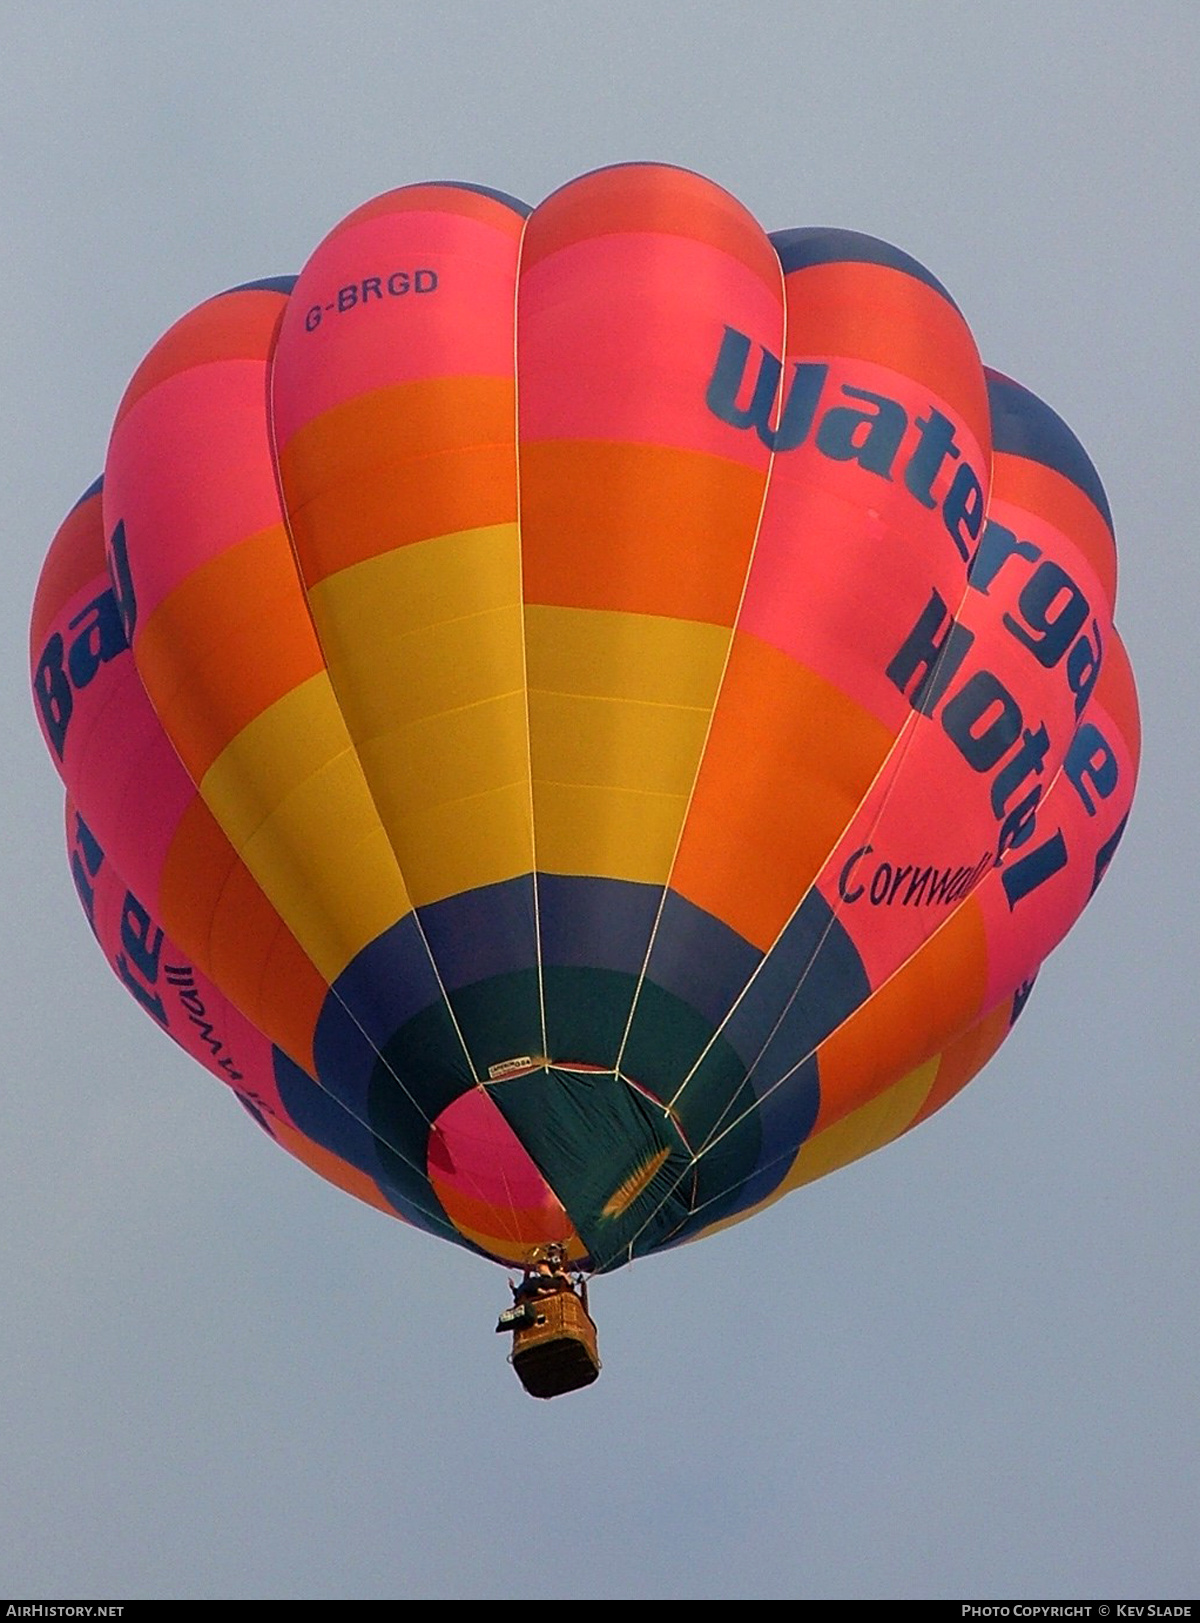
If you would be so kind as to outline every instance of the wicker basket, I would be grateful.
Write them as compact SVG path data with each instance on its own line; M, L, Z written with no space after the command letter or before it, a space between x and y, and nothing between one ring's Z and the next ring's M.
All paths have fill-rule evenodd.
M530 1299L531 1321L515 1327L511 1361L526 1391L537 1397L548 1398L583 1387L595 1381L601 1369L595 1327L578 1296L568 1288Z

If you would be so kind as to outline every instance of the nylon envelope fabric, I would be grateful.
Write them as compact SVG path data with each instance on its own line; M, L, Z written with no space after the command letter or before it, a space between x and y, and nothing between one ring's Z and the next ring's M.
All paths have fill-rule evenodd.
M66 787L69 862L82 906L112 968L149 1017L234 1091L266 1132L323 1176L386 1212L506 1263L551 1240L596 1272L727 1224L900 1135L952 1098L1001 1045L1038 972L1101 879L1125 826L1140 748L1134 682L1112 621L1116 572L1111 520L1097 473L1065 423L1018 383L983 368L964 318L939 281L902 250L847 230L806 228L767 234L734 198L696 174L644 163L586 174L533 209L490 188L442 181L398 188L348 215L299 272L219 294L175 324L136 372L118 412L102 480L70 512L47 558L30 633L36 713Z

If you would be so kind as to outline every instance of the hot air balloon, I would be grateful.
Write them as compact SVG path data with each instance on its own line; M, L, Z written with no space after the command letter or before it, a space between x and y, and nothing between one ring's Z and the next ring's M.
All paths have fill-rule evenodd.
M1112 622L1116 560L1109 509L1096 470L1064 422L1018 383L984 369L958 306L924 266L891 245L845 229L763 230L731 195L693 173L642 163L585 174L532 209L501 192L460 182L407 185L355 210L323 240L299 275L246 284L206 301L167 331L138 368L118 409L102 478L73 508L51 547L33 611L35 709L67 791L68 858L82 905L112 967L147 1015L233 1089L267 1134L326 1178L389 1214L523 1272L507 1314L519 1374L541 1396L592 1380L599 1366L580 1281L730 1224L899 1136L946 1103L997 1050L1027 998L1037 968L1087 903L1122 836L1137 771L1138 719L1131 670Z

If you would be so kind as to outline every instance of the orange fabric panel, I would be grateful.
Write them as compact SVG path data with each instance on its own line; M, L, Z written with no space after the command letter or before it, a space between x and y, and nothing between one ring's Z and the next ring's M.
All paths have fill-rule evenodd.
M977 1020L986 982L987 948L983 916L975 897L966 899L935 934L819 1048L821 1103L813 1134L817 1134L915 1068Z
M527 603L636 612L733 625L761 508L763 483L760 471L714 457L665 446L553 440L523 447L521 455L521 519L524 548L524 595Z
M132 407L159 383L191 367L233 359L265 360L270 352L276 328L287 304L287 295L266 288L220 295L202 304L168 330L145 358L129 383L116 414L113 431ZM272 306L276 313L275 325L269 325Z
M158 607L140 631L136 658L142 681L188 773L197 784L226 745L269 706L322 669L321 655L309 616L303 607L290 550L279 526L252 537L216 557L185 579Z
M333 572L415 541L517 520L512 443L498 446L473 446L403 464L404 500L398 501L394 474L363 485L328 490L292 516L292 530L297 551L303 559L306 584L311 588Z
M300 510L325 491L370 476L395 479L397 465L434 454L484 447L507 447L510 483L514 476L516 404L513 378L451 375L404 382L353 397L328 410L295 432L280 455L280 471L290 510Z
M733 649L672 878L672 887L766 952L818 874L885 757L893 741L886 728L830 684L759 639L739 633Z
M926 1100L911 1125L915 1126L933 1114L966 1086L999 1049L1010 1029L1011 999L1006 1000L947 1046L942 1055L934 1083Z
M1008 503L1045 519L1073 541L1094 569L1104 589L1110 609L1115 599L1117 570L1115 542L1106 522L1087 495L1073 482L1055 470L1030 459L997 452L993 459L992 500Z
M236 857L224 833L198 796L179 823L163 872L159 904L165 928L248 1019L309 1074L313 1072L312 1042L316 1021L327 990L325 982L292 937L244 865Z
M314 1142L294 1127L273 1116L269 1118L271 1130L278 1142L296 1158L324 1179L389 1216L395 1218L401 1216L380 1192L376 1184L365 1174Z
M578 242L611 233L669 233L712 244L748 266L775 293L780 286L780 265L760 227L741 203L712 182L687 170L660 165L630 164L599 170L571 182L540 204L528 225L522 253L523 272L561 249Z
M991 444L990 415L985 380L973 339L961 315L939 292L905 272L876 264L840 262L809 267L787 275L787 348L789 356L837 356L873 362L925 384L935 396L962 413L979 445Z
M556 1227L555 1238L565 1245L573 1243L576 1254L582 1249L565 1213L554 1214L559 1218L558 1225L545 1207L530 1210L499 1206L470 1196L434 1174L432 1180L437 1197L450 1220L462 1232L492 1250L504 1249L515 1259L524 1260L530 1248L546 1242L548 1225Z

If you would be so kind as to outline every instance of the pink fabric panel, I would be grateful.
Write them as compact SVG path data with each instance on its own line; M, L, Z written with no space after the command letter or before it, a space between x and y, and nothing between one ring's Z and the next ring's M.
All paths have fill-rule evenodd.
M902 474L920 438L914 423L934 405L949 414L948 406L931 401L928 390L887 369L860 361L816 360L830 368L816 409L813 429L800 446L775 456L766 508L739 625L826 679L896 733L904 723L910 707L885 674L887 665L934 589L956 609L965 590L966 564L944 526L941 505L951 472L963 462L971 463L986 488L987 466L983 451L960 423L955 430L962 457L932 485L935 507L924 506L908 488ZM825 413L860 404L841 392L844 384L885 395L902 409L909 421L887 480L851 461L833 461L816 443Z
M58 767L65 785L99 842L141 901L153 911L157 909L162 870L175 829L196 791L161 728L138 677L132 654L122 639L115 653L98 661L87 683L72 686L72 710ZM117 614L107 571L97 575L63 607L50 629L62 633L66 647L65 670L70 671L72 648L82 636L98 639L101 633L87 629ZM89 604L100 604L98 609L87 613Z
M164 934L136 891L128 886L68 797L66 819L68 856L79 897L110 967L138 1003L184 1050L220 1080L251 1099L265 1111L289 1122L275 1083L272 1044L233 1007L215 985L192 966L187 956Z
M1037 834L1019 851L1010 854L1003 869L994 871L978 893L985 919L988 944L988 977L986 1003L989 1007L1018 989L1072 927L1104 873L1129 810L1138 766L1138 741L1123 731L1123 719L1097 697L1085 711L1084 726L1063 769L1038 809ZM1122 651L1111 662L1114 668L1109 680L1121 689L1123 715L1135 710L1132 677Z
M198 568L246 538L282 521L265 411L266 367L262 361L227 360L190 368L159 383L121 418L110 443L103 496L105 534L110 538L119 520L125 523L139 621L144 623L155 607ZM214 465L222 469L219 481L211 475Z
M519 377L529 382L521 392L521 430L524 441L591 439L676 446L721 456L759 469L765 456L756 438L730 426L705 407L705 395L728 319L770 349L779 347L781 302L746 265L714 246L672 234L629 232L596 237L555 252L522 276L518 312ZM669 321L630 320L628 311L662 303L669 311ZM540 389L537 379L570 376L572 389Z
M333 407L376 389L426 378L454 375L511 377L513 369L512 324L494 319L497 305L511 312L515 297L517 241L510 235L459 214L409 210L377 215L332 233L308 261L294 289L281 327L272 381L272 407L278 446L281 451L300 428ZM436 289L420 292L414 282L402 295L389 292L389 277L430 269L437 277ZM346 289L354 289L354 302L339 310L339 293L346 304ZM380 281L380 290L363 289L369 278ZM455 268L466 261L470 272L458 278ZM480 296L493 281L494 298Z

